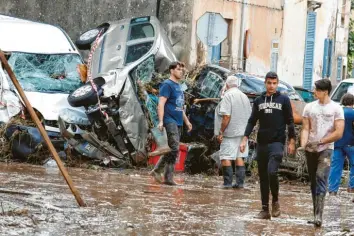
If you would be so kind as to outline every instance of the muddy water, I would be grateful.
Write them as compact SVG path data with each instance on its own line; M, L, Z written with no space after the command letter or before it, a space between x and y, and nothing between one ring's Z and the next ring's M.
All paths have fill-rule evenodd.
M86 208L78 208L74 198L71 194L58 169L16 164L0 164L0 179L1 183L0 192L1 203L0 210L0 235L347 235L354 234L354 204L350 202L352 196L343 191L336 197L328 198L326 203L325 226L319 230L315 230L313 226L305 224L311 218L312 206L308 186L297 186L286 184L281 184L281 201L282 213L281 217L270 221L252 219L259 212L260 200L258 185L249 185L243 190L223 190L216 188L221 182L221 178L198 176L177 176L177 181L184 185L177 187L161 186L156 184L145 172L121 171L106 170L98 171L83 169L69 169L70 173L77 187L88 205Z

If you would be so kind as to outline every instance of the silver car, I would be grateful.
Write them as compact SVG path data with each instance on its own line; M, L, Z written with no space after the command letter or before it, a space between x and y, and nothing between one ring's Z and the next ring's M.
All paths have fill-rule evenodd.
M89 70L88 75L94 79L78 89L68 96L68 103L74 107L85 107L87 116L91 124L92 131L80 136L90 145L108 155L131 160L136 164L146 162L146 146L149 127L143 100L137 95L145 92L140 90L141 86L151 81L154 72L164 72L172 61L176 60L171 44L165 32L157 18L153 16L125 19L115 22L107 22L82 34L76 42L77 47L83 50L91 49L91 55L88 62ZM72 122L69 115L62 117L61 125ZM67 131L65 137L73 139Z

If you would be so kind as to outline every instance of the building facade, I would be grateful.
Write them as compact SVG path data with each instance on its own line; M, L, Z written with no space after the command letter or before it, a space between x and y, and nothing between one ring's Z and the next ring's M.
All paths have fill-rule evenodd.
M190 48L188 57L190 65L194 65L199 61L198 57L207 58L206 62L216 63L234 70L243 70L252 74L265 75L267 71L272 70L277 72L281 79L293 85L300 86L311 89L315 81L322 78L330 78L334 84L346 77L347 71L348 34L350 17L351 0L320 0L316 1L296 0L194 0L191 33ZM213 50L208 50L208 46L198 37L198 21L206 13L216 13L221 15L228 25L227 38L217 46L213 46ZM209 32L212 26L208 25L203 29ZM200 44L204 44L203 50L200 50Z

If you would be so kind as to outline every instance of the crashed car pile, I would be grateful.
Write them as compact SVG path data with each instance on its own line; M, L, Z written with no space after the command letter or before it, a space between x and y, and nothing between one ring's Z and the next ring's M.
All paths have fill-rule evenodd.
M38 33L33 35L18 48L13 44L22 35L14 34L12 39L0 39L0 48L4 51L15 74L31 103L41 118L44 126L56 147L66 158L85 157L113 167L145 166L149 157L149 152L153 151L154 141L150 132L151 128L156 127L158 122L157 111L159 84L168 77L166 69L171 62L176 61L171 44L164 30L154 16L126 19L114 22L106 22L82 34L74 44L62 30L53 26L0 15L0 28L9 31L9 36L13 32L12 27L24 33L28 27ZM187 143L189 152L185 164L185 171L191 173L205 172L214 168L214 162L211 157L214 152L218 150L218 143L213 139L214 119L214 112L227 76L232 72L219 66L203 65L188 73L182 85L186 99L186 110L194 129L188 134L184 129L181 141ZM38 155L38 151L43 149L43 141L37 129L30 124L24 125L23 118L26 113L6 73L0 67L1 91L1 102L0 117L3 124L2 133L7 141L7 151L12 154L12 158L24 161L36 154L44 159L48 157L49 153ZM235 73L242 79L241 90L247 94L251 102L263 89L263 82L261 78L243 73ZM281 82L280 90L286 92L293 101L304 101L289 84ZM83 61L77 49L90 50L87 77L78 68L83 67ZM40 47L51 40L57 44L44 47ZM251 143L251 149L255 150L255 138Z

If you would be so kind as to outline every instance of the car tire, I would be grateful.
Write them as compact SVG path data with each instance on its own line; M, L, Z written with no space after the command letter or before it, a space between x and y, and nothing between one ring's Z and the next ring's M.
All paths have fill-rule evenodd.
M79 36L75 43L79 50L90 50L91 46L91 45L96 39L100 31L103 29L103 30L102 34L106 32L109 26L107 23L96 28L91 29L85 32Z
M68 97L68 103L73 107L78 107L94 105L98 103L98 97L96 91L95 91L90 83L88 83L73 91Z

